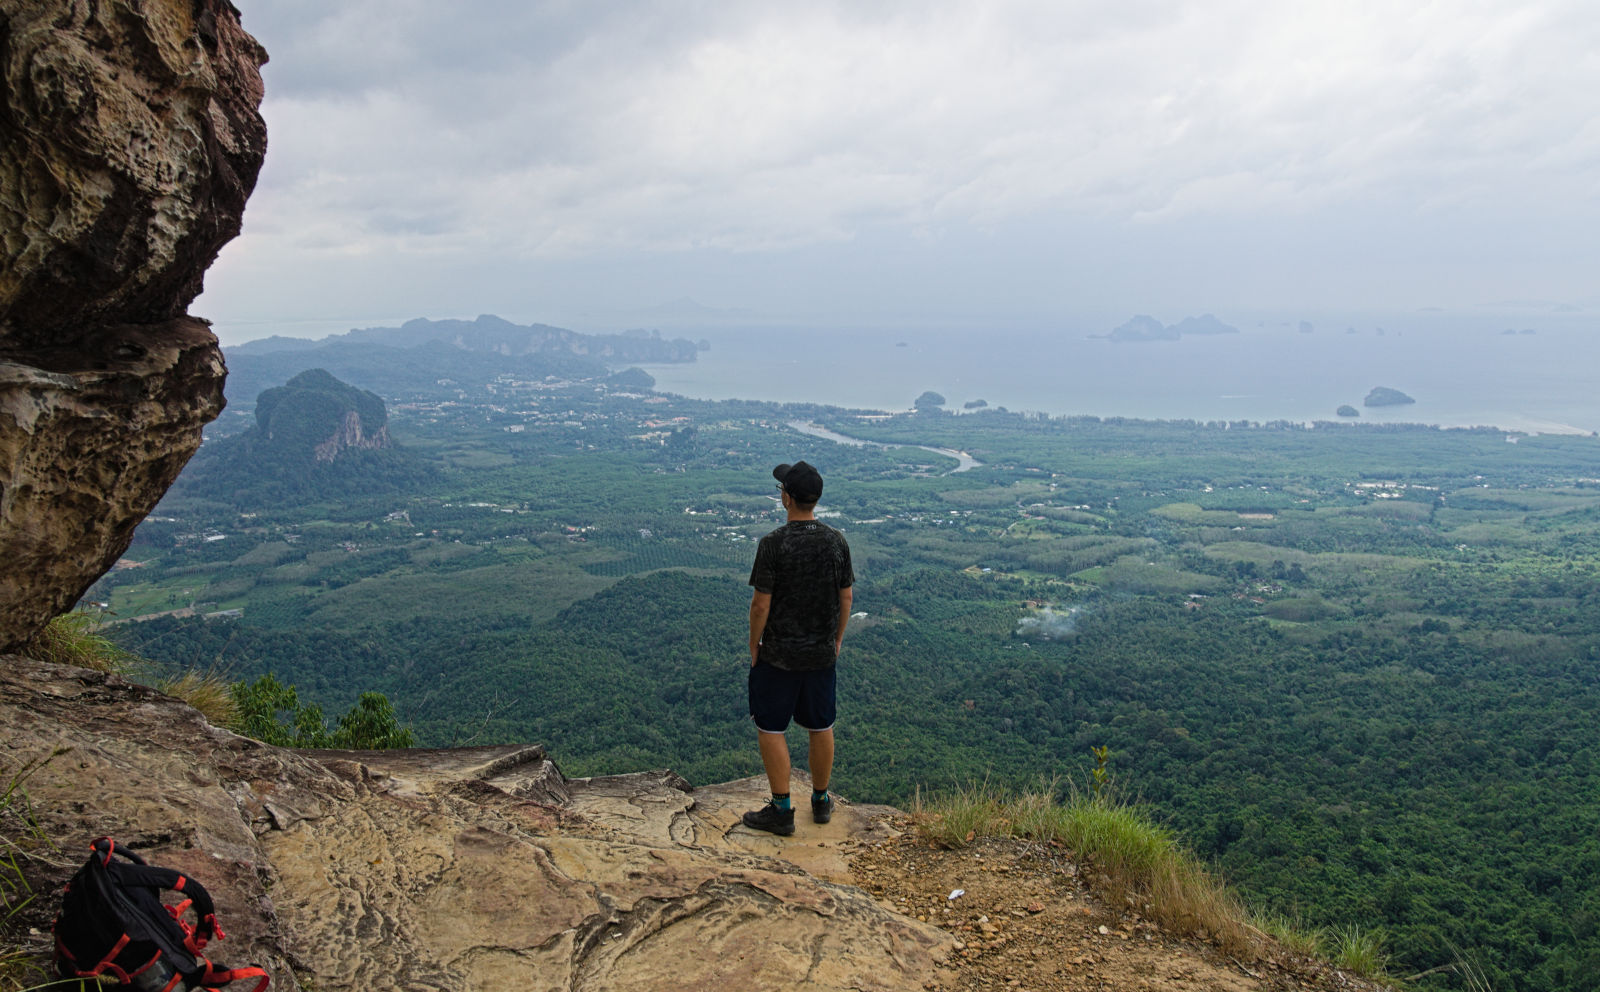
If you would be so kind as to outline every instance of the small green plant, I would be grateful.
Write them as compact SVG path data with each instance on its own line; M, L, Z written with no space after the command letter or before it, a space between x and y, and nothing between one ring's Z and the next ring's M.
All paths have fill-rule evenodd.
M1096 761L1096 766L1092 768L1090 786L1093 797L1098 801L1104 795L1110 783L1108 766L1110 754L1109 746L1104 745L1091 747L1090 750Z
M86 668L113 674L125 674L137 659L115 644L102 632L103 622L98 614L80 610L61 614L50 621L19 653L37 660Z

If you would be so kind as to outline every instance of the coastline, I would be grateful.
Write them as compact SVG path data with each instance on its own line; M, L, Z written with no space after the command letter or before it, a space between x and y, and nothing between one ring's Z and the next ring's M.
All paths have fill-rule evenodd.
M713 346L690 364L639 366L656 378L656 390L699 399L819 404L852 410L904 411L926 389L948 397L947 412L965 416L965 404L982 400L988 410L1159 421L1335 423L1339 406L1356 406L1362 414L1349 423L1412 424L1444 428L1486 427L1512 434L1594 434L1600 430L1600 410L1589 371L1600 362L1600 332L1576 320L1531 336L1509 336L1488 328L1418 326L1380 336L1371 331L1306 334L1251 328L1237 335L1182 338L1175 341L1123 343L1047 331L907 332L901 336L837 328L808 329L808 349L774 354L767 336L706 328ZM1378 385L1399 389L1418 402L1395 407L1363 407L1362 398ZM818 355L826 356L826 374L817 375Z

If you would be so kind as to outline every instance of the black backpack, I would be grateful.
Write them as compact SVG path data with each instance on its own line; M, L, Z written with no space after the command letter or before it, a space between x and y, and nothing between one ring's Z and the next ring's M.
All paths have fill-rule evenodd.
M213 899L198 882L176 871L147 865L142 858L105 836L91 843L92 856L70 879L64 891L61 912L53 924L56 940L55 967L60 978L92 978L166 992L180 988L216 988L241 978L260 978L253 992L262 992L270 980L264 970L256 967L229 969L215 967L201 952L210 941L225 938L215 918ZM172 890L186 898L171 907L160 901L161 890ZM198 923L192 925L183 915L191 909Z

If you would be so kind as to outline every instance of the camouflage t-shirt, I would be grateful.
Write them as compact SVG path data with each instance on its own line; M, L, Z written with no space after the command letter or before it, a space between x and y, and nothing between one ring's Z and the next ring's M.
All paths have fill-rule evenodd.
M759 651L759 660L785 670L822 670L833 666L836 660L835 641L839 618L839 591L853 585L854 577L848 545L842 533L817 521L792 521L761 538L749 582L758 592L771 593L772 600Z

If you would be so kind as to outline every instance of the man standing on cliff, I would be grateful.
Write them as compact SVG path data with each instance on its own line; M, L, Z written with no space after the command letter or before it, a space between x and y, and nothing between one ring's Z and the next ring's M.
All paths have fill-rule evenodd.
M758 731L759 749L772 794L766 806L742 815L745 826L782 835L794 833L794 813L790 799L790 756L785 733L791 720L809 732L808 760L813 788L811 806L814 823L828 823L835 803L828 791L834 754L835 666L850 613L854 578L848 545L840 532L817 521L814 512L824 484L818 471L801 460L773 469L788 522L761 539L749 582L754 589L749 614L749 707Z

